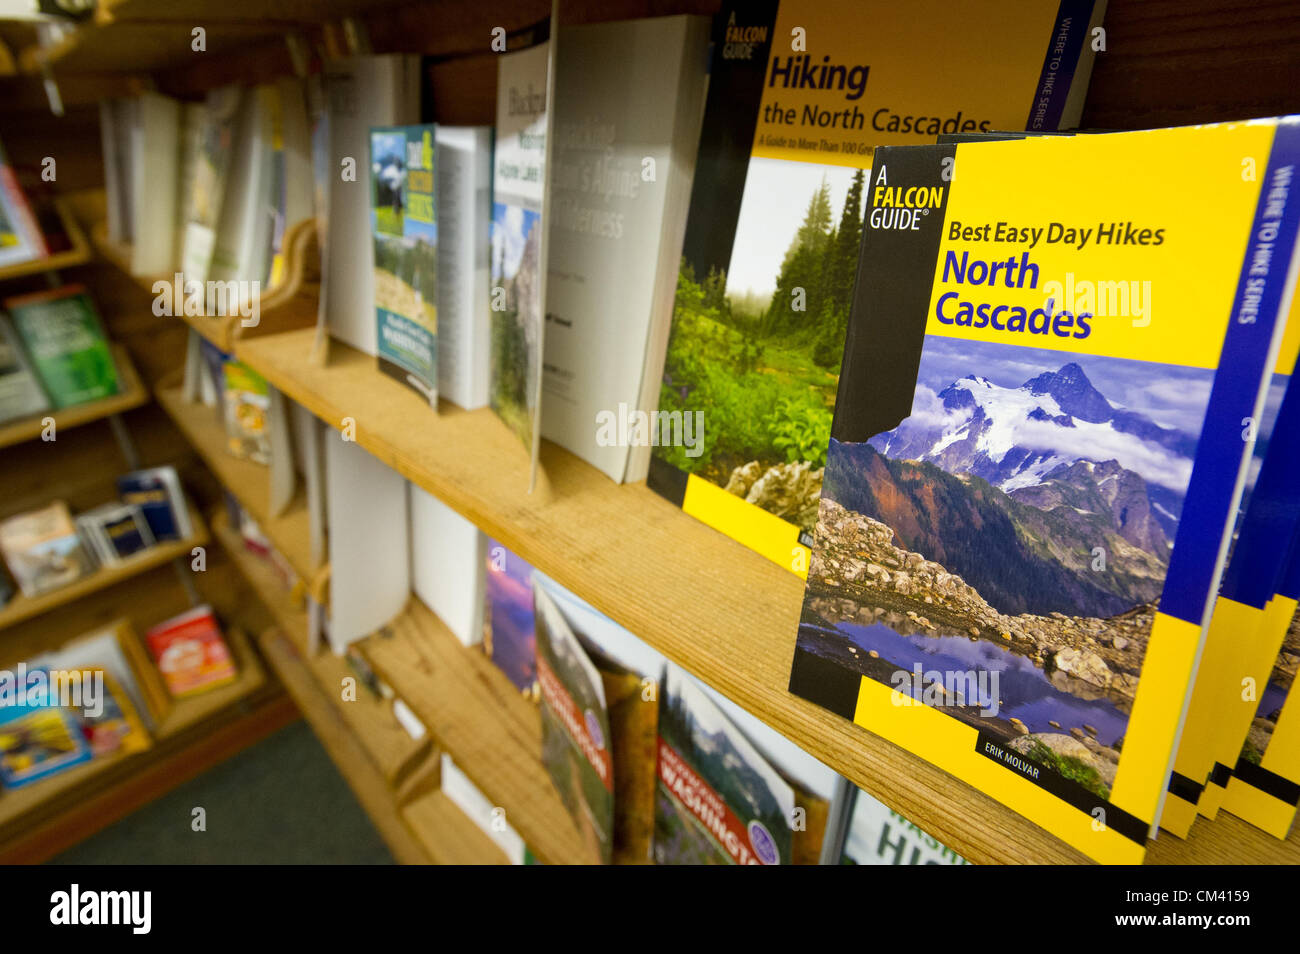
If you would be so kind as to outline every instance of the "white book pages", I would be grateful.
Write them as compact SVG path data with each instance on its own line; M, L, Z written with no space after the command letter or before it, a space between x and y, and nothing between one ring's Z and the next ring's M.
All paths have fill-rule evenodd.
M350 643L367 636L386 624L404 608L410 593L407 490L405 480L355 443L331 432L325 444L330 571L330 642L335 652L341 655Z
M293 450L291 430L291 406L293 402L268 383L269 406L267 427L270 449L269 484L269 506L272 516L279 516L285 512L293 498L296 488L296 457Z
M327 534L325 492L326 485L324 463L321 444L325 427L310 411L295 402L292 406L293 428L296 438L293 444L297 455L298 469L304 476L306 488L309 528L310 559L313 565L320 565L325 559L325 543Z
M419 58L400 54L353 57L326 63L324 84L329 113L330 156L328 209L330 238L327 244L329 291L325 305L328 334L367 354L376 355L377 345L374 297L374 261L370 206L369 131L373 127L419 123Z
M469 646L481 643L485 594L484 585L486 538L476 526L421 488L410 484L411 545L411 587L416 594L448 627L462 644Z
M684 134L678 115L701 97L705 81L703 63L707 40L706 18L678 16L559 28L553 106L555 134L549 177L551 215L546 224L549 240L541 435L575 453L617 481L625 479L631 443L650 436L625 425L641 406L652 320L669 321L672 309L656 315L656 295L669 275L674 289L681 239L666 241L671 191L678 175L676 138Z
M488 400L489 350L489 265L492 181L492 127L455 127L438 125L435 134L437 146L438 258L438 382L440 394L469 411L486 405Z
M145 92L138 98L132 131L132 156L134 240L132 246L131 273L138 276L155 276L170 273L176 258L176 204L181 110L177 101L153 92Z
M275 204L272 199L271 152L271 105L267 98L276 95L274 87L260 86L247 92L243 99L233 141L230 168L212 260L211 277L216 281L262 282L269 269L270 240ZM247 300L246 292L242 289L238 297L227 296L227 300L238 303Z
M441 791L451 801L503 851L512 864L521 865L525 862L526 846L524 840L504 819L504 813L494 806L444 751L441 757Z

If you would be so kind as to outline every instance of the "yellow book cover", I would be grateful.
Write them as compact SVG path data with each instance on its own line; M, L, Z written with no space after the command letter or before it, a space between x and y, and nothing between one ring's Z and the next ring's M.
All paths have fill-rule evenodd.
M797 574L806 577L809 535L815 523L862 231L864 179L877 146L933 143L939 135L1011 130L1047 132L1074 127L1082 105L1104 3L1045 0L997 0L973 5L927 0L904 4L857 0L769 0L743 4L728 0L714 19L713 58L672 316L657 412L651 412L651 456L637 459L653 489L701 520Z
M1300 210L1290 179L1300 152L1300 120L1284 119L1129 133L877 149L866 189L866 221L790 689L929 760L1102 862L1139 863L1158 819L1256 438L1248 422L1261 420L1300 261L1295 252Z
M1257 641L1265 648L1277 650L1270 670L1246 676L1257 688L1246 701L1250 712L1249 726L1230 775L1220 774L1215 781L1226 784L1217 796L1226 810L1282 840L1288 836L1300 799L1300 694L1294 691L1295 676L1300 665L1300 614L1295 611L1300 602L1300 553L1293 553L1287 572L1264 618Z

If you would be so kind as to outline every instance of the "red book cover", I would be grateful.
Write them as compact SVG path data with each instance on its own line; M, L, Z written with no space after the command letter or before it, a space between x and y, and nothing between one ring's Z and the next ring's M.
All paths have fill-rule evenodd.
M173 697L188 696L232 681L237 677L235 663L221 633L211 607L204 605L157 625L146 633L146 642Z

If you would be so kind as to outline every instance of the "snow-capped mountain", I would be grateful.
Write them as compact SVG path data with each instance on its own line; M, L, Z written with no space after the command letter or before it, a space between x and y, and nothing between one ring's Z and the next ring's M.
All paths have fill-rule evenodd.
M919 388L911 415L895 430L872 437L870 444L889 458L920 460L935 464L949 473L972 473L1010 493L1041 484L1058 472L1083 460L1101 464L1110 461L1168 492L1161 495L1166 517L1177 516L1168 510L1168 497L1180 503L1195 449L1196 439L1176 429L1168 428L1112 402L1096 389L1078 364L1070 362L1054 372L1043 373L1014 388L1002 387L977 374L958 379L938 393Z

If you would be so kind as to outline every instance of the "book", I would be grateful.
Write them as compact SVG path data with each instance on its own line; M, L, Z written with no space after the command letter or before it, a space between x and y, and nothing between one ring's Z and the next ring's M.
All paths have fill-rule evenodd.
M205 126L208 114L205 102L185 102L180 105L178 160L176 176L176 195L173 203L175 216L173 231L175 242L172 269L183 274L186 228L194 213L194 203L196 198L193 187L199 172ZM106 158L106 181L108 175Z
M179 540L191 538L194 532L185 495L174 467L166 466L135 471L120 476L115 483L122 503L139 507L155 541Z
M606 864L647 864L653 862L655 771L659 708L658 695L666 664L664 656L539 571L532 574L543 723L543 761L561 798ZM603 785L612 791L612 809L606 800ZM581 705L599 696L600 706Z
M270 406L269 386L264 378L250 366L238 360L227 360L222 363L222 403L228 450L233 456L263 464L270 463L270 439L268 431L268 417Z
M68 285L54 289L7 299L4 304L33 364L48 397L57 410L118 394L119 378L101 321L93 303L82 285Z
M33 368L7 315L0 313L0 422L32 416L48 410L50 406Z
M210 90L206 97L192 174L185 203L187 216L181 240L181 268L186 284L187 310L193 306L189 303L206 305L206 284L211 275L233 152L235 135L245 92L235 85Z
M855 275L873 149L883 145L931 143L939 134L1008 129L1070 129L1077 121L1092 62L1089 31L1100 22L1103 3L998 2L957 9L942 0L902 6L887 2L770 0L761 4L725 2L713 22L713 58L656 414L639 433L652 442L647 483L690 514L802 577L806 576L809 536L815 521ZM918 66L918 50L941 69Z
M657 864L719 864L764 865L790 864L792 859L791 825L795 815L795 790L693 679L675 666L669 666L660 697L655 815L654 856Z
M13 789L40 780L89 760L93 752L83 735L74 711L62 705L56 693L51 693L49 674L39 668L25 673L26 677L20 684L10 672L0 675L0 743L0 786Z
M456 764L446 752L442 752L440 759L440 783L442 793L500 848L512 865L537 864L522 837L508 822L502 809L495 806Z
M854 787L850 819L840 862L847 865L965 865L969 862L901 815L892 810L863 790Z
M482 643L485 598L484 581L485 572L486 538L476 526L420 487L409 483L411 563L410 569L411 589L447 626L463 645L472 646Z
M537 656L532 587L533 568L511 551L489 537L486 548L485 601L483 640L484 650L495 665L526 695L535 697L537 690Z
M133 239L132 218L134 213L132 159L132 129L136 100L129 98L100 99L99 114L102 153L105 176L105 204L107 237L113 244L129 244Z
M610 721L601 677L562 614L533 576L537 671L541 697L542 761L559 796L574 821L589 858L608 865L613 853L615 792Z
M56 501L43 508L9 517L0 522L0 552L22 594L31 598L74 582L92 571L94 567L93 560L83 546L66 502Z
M132 555L153 546L155 541L141 508L134 504L108 503L92 509L77 516L76 525L83 540L102 565L107 566L115 565Z
M375 319L374 256L371 222L369 176L366 168L371 127L410 125L420 121L420 77L418 56L394 54L350 57L325 63L323 83L328 115L321 134L328 135L329 150L321 158L328 189L324 199L328 224L327 239L323 247L323 281L328 281L328 293L321 304L328 334L369 355L377 355Z
M499 55L491 239L491 291L490 406L524 444L530 456L530 492L535 486L541 437L540 422L544 325L548 268L547 211L552 112L548 110L554 79L554 47L550 39L551 20L531 30L532 45Z
M1300 259L1293 255L1299 210L1283 201L1300 125L1292 119L1116 134L876 149L865 228L790 689L927 759L1102 862L1140 862L1159 812L1256 435L1242 420L1260 421ZM1268 159L1257 179L1225 193L1208 170L1249 153ZM1214 220L1182 215L1189 201L1214 204ZM1177 182L1156 170L1179 157Z
M106 670L81 667L79 671L83 682L94 680L100 684L96 692L96 703L93 708L83 707L80 716L81 730L95 758L119 752L129 754L146 750L151 744L151 740L130 698Z
M277 85L263 84L245 92L236 123L223 201L213 251L210 272L214 280L227 283L236 282L234 295L227 294L224 304L215 314L240 314L247 323L259 320L254 310L258 297L266 287L271 268L273 236L280 199L277 191L283 184L283 154L280 155L281 181L276 183L276 151L284 144L277 134L282 130L283 112Z
M695 16L674 16L559 28L555 66L554 143L549 185L551 191L541 436L571 450L618 482L645 477L651 447L630 431L657 409L662 365L672 308L706 85L708 19ZM639 453L639 467L629 463Z
M178 195L181 131L181 106L178 101L151 91L145 91L138 96L131 114L132 123L129 133L133 140L130 147L132 187L129 194L133 205L130 215L132 237L130 269L132 275L151 277L170 274L177 260L176 204Z
M28 661L30 666L38 666L50 670L103 669L129 699L132 706L147 727L157 730L171 708L171 698L161 676L130 623L123 618L112 622L101 628L81 635Z
M489 264L492 209L492 127L458 127L439 124L435 127L437 200L439 220L437 299L439 322L438 373L439 393L468 411L488 404L489 351L490 347Z
M370 137L370 173L374 272L373 281L378 363L380 370L419 393L436 411L438 392L438 226L434 125L371 128Z
M172 697L181 698L201 693L235 681L238 675L235 662L223 637L211 607L202 605L160 623L146 631L145 641Z
M1252 708L1242 684L1242 674L1266 666L1277 648L1263 648L1267 638L1261 631L1268 603L1285 568L1288 551L1300 525L1300 489L1294 481L1295 468L1300 466L1300 387L1290 388L1300 334L1300 322L1289 319L1277 373L1273 374L1243 495L1244 504L1215 603L1159 823L1164 830L1185 839L1199 811L1213 817L1217 799L1248 730ZM1229 759L1216 767L1216 755ZM1209 788L1205 806L1199 802Z
M49 251L35 215L20 186L13 168L10 164L2 145L0 145L0 267L24 263L46 257Z
M1295 677L1300 664L1300 612L1295 611L1300 595L1300 557L1293 557L1268 613L1262 621L1258 641L1279 650L1264 680L1256 678L1257 702L1247 734L1230 776L1216 775L1215 780L1223 785L1221 807L1279 839L1286 839L1293 827L1300 795L1300 695L1295 688Z
M402 611L410 596L410 526L406 482L401 476L355 443L331 435L325 443L325 485L330 573L329 582L329 639L334 652L342 656L348 645L378 630Z
M290 228L315 215L315 188L312 163L311 122L306 84L295 77L284 77L276 82L278 111L273 115L274 174L273 178L276 207L276 225L272 235L269 287L277 287L283 282L285 275L284 239Z

